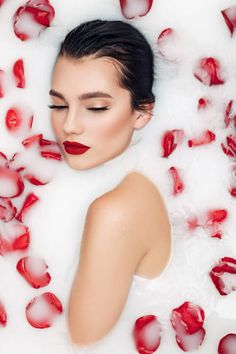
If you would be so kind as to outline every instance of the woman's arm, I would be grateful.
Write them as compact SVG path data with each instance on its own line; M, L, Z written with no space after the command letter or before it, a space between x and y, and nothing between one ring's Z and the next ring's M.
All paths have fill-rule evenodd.
M90 206L87 213L80 251L80 257L78 267L71 291L68 308L68 324L70 336L73 343L79 345L85 345L98 340L105 336L112 328L116 323L120 316L126 302L133 275L138 264L146 253L145 247L141 233L139 234L137 223L141 216L132 210L128 202L126 203L124 199L117 198L115 194L111 191L96 199Z

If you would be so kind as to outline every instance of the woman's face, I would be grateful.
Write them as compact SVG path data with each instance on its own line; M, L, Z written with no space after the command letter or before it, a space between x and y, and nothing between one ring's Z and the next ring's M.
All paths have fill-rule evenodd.
M52 86L50 93L52 104L62 108L52 109L51 120L56 139L63 153L65 159L71 168L78 170L84 170L98 165L115 157L123 152L129 144L132 137L133 129L142 127L147 123L147 119L139 119L140 111L131 111L131 97L129 91L120 87L118 83L118 70L117 63L109 57L103 57L94 59L90 57L78 59L59 57L55 65L52 75ZM69 148L65 149L64 141L77 142L85 145L90 148L86 150Z

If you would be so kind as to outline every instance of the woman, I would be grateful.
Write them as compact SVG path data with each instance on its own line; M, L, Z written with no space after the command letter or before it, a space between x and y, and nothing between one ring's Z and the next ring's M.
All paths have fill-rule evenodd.
M68 33L61 45L52 76L52 86L50 93L53 102L50 107L53 111L51 116L52 126L58 142L62 149L66 161L71 168L79 171L93 168L122 154L129 145L135 130L143 128L150 120L153 114L155 97L152 91L154 68L153 53L146 39L136 28L125 22L117 21L94 20L81 24ZM103 338L117 322L125 305L132 279L134 275L151 279L157 277L164 269L169 259L171 246L170 223L161 195L153 183L142 174L133 170L113 189L95 199L89 206L86 216L78 266L71 291L68 307L68 326L72 342L79 345L85 345ZM114 281L116 286L114 292Z

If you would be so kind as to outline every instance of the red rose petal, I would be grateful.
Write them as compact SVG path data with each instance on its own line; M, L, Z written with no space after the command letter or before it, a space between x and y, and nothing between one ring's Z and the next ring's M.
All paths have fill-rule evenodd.
M202 145L208 144L215 140L215 134L212 132L208 130L207 130L203 132L201 136L188 140L188 146L190 147Z
M5 120L7 129L10 131L13 131L19 129L19 128L22 123L22 119L20 111L16 108L12 108L7 111L7 112Z
M153 0L120 0L120 4L122 13L125 18L129 19L141 17L146 15L150 10L152 6Z
M13 74L15 78L16 82L16 86L19 88L25 88L25 84L24 69L24 63L22 59L18 59L13 66Z
M171 173L173 180L174 183L173 194L174 195L181 193L184 189L184 184L181 178L180 177L178 170L173 166L171 167L170 167L168 171Z
M236 156L236 136L233 136L231 133L230 135L226 137L227 148L222 142L221 145L223 151L227 156L235 158Z
M236 334L234 333L230 333L221 338L221 339L218 346L218 354L235 354L236 352Z
M176 321L175 323L176 318L179 318L185 330L186 334L192 334L196 332L201 328L202 328L205 316L203 310L200 306L187 301L177 308L172 309L172 313L171 322L173 327L175 330L176 325Z
M6 114L5 121L6 127L11 134L13 134L18 137L19 136L23 134L25 135L31 128L32 126L32 113L29 109L28 107L13 107L8 110Z
M2 152L0 152L0 166L3 167L8 167L9 163L8 165L8 160L6 155Z
M1 68L0 70L0 98L4 97L6 93L5 90L5 86L6 74Z
M14 206L10 199L4 198L0 198L0 219L6 222L8 222L12 220L15 216L17 211L16 207Z
M215 209L207 212L207 225L210 225L214 223L220 223L226 219L228 214L226 209Z
M3 198L13 198L17 197L24 192L24 184L22 179L20 175L17 171L9 169L9 168L0 167L0 197Z
M22 141L22 145L26 148L32 147L30 146L35 143L39 144L40 139L43 137L43 134L36 134L31 136L27 138L26 138Z
M174 129L165 132L162 138L162 142L161 142L163 150L163 154L162 157L167 157L176 149L177 145L181 143L183 141L184 135L184 131L180 129Z
M19 7L14 15L13 21L14 23L14 32L17 37L23 41L25 41L31 38L35 38L39 36L40 31L50 26L51 22L54 18L55 14L54 8L50 5L48 0L28 0L24 6Z
M21 222L23 222L23 218L25 215L25 214L32 205L36 203L39 199L34 193L29 193L26 198L20 211L15 218Z
M4 225L3 231L0 224L0 253L2 256L6 253L15 251L16 250L24 250L28 248L29 247L30 239L30 235L28 227L24 225L16 223L11 222Z
M230 100L227 105L226 110L225 108L224 121L226 127L228 127L232 121L232 125L234 125L234 123L236 116L236 108L233 100Z
M135 344L135 346L139 354L151 354L155 352L158 348L160 344L161 340L161 327L157 318L155 315L147 315L141 317L136 320L133 329L133 336Z
M32 299L28 304L26 308L26 318L30 325L36 328L42 328L40 329L51 327L53 323L53 321L57 315L63 312L63 308L61 303L59 299L54 294L50 292L46 292Z
M0 302L0 325L4 327L6 326L7 322L7 315L4 305L3 306L2 302Z
M209 106L210 101L207 99L203 97L201 97L198 101L198 110L204 109L207 108L208 104Z
M186 335L183 331L179 330L178 331L179 335L176 335L175 338L178 345L183 351L190 351L197 350L202 343L205 337L205 330L206 329L202 328L195 333L191 335Z
M39 186L40 185L45 185L50 182L48 181L44 182L39 180L38 178L33 175L28 173L29 174L24 174L23 177L28 180L31 184Z
M198 305L196 305L187 301L177 308L173 309L171 315L170 321L176 333L176 341L179 347L184 351L189 351L197 349L202 343L204 339L205 335L205 331L203 327L203 323L205 317L203 309Z
M228 27L230 31L232 37L233 35L233 33L236 26L236 5L235 5L228 8L221 11L221 12Z
M201 59L197 67L194 72L194 76L200 81L204 84L209 86L214 85L219 85L224 84L224 80L220 78L220 72L221 70L219 61L217 59L210 57L206 58Z
M224 257L219 260L219 261L217 265L212 268L209 274L215 286L219 293L223 296L227 295L232 292L236 290L236 259L229 257Z
M229 190L229 191L232 197L236 197L236 186L232 188Z
M51 277L47 270L48 267L44 260L39 257L31 257L27 256L22 258L17 262L16 268L18 271L31 286L37 289L48 285L51 279Z
M159 54L167 60L174 61L178 61L181 57L182 52L181 50L180 43L181 43L176 32L173 28L168 27L161 31L156 40L158 53L156 54Z

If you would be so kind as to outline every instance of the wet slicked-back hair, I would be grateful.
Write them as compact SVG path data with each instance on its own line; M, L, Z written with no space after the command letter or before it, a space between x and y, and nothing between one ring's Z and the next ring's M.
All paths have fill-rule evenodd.
M129 91L131 95L131 104L132 110L136 109L141 111L146 109L142 106L146 103L155 103L155 96L152 92L152 88L154 79L154 56L150 45L142 33L132 25L122 21L116 20L104 20L96 19L80 24L69 32L65 37L61 44L57 58L62 56L75 59L79 59L83 57L90 56L97 58L105 56L113 59L120 73L119 78L119 85Z

